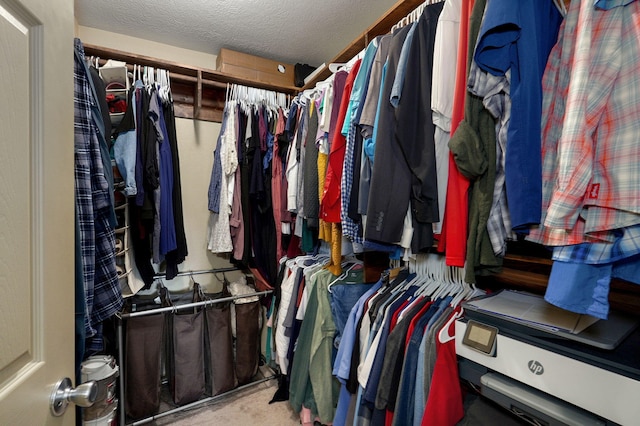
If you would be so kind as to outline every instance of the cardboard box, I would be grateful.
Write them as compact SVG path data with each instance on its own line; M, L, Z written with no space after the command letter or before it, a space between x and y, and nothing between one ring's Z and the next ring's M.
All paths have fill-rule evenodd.
M247 54L223 48L222 47L216 61L216 70L243 79L280 86L290 87L294 87L294 65L280 62Z

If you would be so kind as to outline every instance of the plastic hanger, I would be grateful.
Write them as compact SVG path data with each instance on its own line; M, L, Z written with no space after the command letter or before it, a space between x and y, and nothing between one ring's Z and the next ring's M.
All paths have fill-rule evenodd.
M438 284L431 296L432 299L435 300L437 299L447 292L450 285L448 275L449 271L447 266L446 266L445 262L439 262L439 275Z
M166 81L166 85L167 97L169 102L172 102L171 81L170 83L170 72L167 70L165 70Z
M334 74L336 73L344 67L346 66L346 63L331 63L328 65L328 69Z
M425 263L426 272L425 275L429 278L425 281L424 286L420 294L426 296L431 297L438 288L442 283L442 279L440 270L440 266L437 262L436 255L428 254Z
M449 335L449 329L453 322L463 316L464 310L462 307L459 312L455 312L447 321L442 327L438 333L438 340L443 344L455 339L455 333L453 336Z
M460 288L458 293L452 300L449 306L457 307L459 304L466 296L469 292L470 287L468 285L464 280L464 270L461 268L456 268L457 272L457 276L456 278L460 284Z
M330 282L327 288L330 294L331 292L331 288L336 282L340 281L344 281L348 276L349 272L351 272L355 268L359 266L363 266L362 262L357 262L352 264L345 270L343 270L342 274L337 278Z
M567 7L565 1L561 0L553 0L554 4L562 16L565 17L567 13Z

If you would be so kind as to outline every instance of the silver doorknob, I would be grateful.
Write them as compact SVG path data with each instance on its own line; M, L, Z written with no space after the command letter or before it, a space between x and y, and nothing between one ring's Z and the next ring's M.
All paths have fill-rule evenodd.
M96 381L89 381L78 386L74 389L70 378L63 378L55 386L50 399L50 408L54 416L61 416L66 410L69 403L73 403L81 407L88 407L92 406L96 399L98 391L98 385Z

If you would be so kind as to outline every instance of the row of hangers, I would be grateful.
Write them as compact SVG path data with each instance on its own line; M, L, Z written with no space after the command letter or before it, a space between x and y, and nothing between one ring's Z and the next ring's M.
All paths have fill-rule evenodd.
M350 71L353 66L358 59L363 59L365 51L365 49L363 49L346 63L329 63L327 67L332 74L326 79L322 81L317 82L313 88L304 90L301 95L307 99L315 99L315 95L320 95L327 86L332 84L334 76L337 72L342 71Z
M450 307L458 307L461 302L485 294L483 290L479 289L473 284L469 284L464 280L465 272L464 268L454 267L446 265L445 258L439 254L428 253L416 255L415 259L409 261L409 271L416 273L416 277L404 285L408 287L416 284L420 287L414 296L428 296L433 300L444 297L451 296ZM446 322L440 330L438 336L441 343L445 343L456 338L449 334L450 325L464 314L461 308Z
M226 102L237 102L246 114L250 112L256 107L261 106L266 107L270 116L277 113L278 109L288 109L291 101L290 96L283 93L262 89L235 84L228 83L226 93Z
M428 253L426 254L418 254L414 260L409 261L409 270L417 274L412 284L426 285L421 289L420 294L434 298L450 296L454 297L451 303L452 306L457 306L462 300L466 300L485 293L473 284L467 283L464 279L465 273L464 268L454 267L446 265L445 258L437 254Z
M168 70L134 64L132 73L127 73L127 78L131 77L133 81L141 81L146 88L150 89L154 87L158 90L158 94L163 101L170 102L172 101L171 94L171 87L169 71ZM100 69L100 58L96 56L91 56L88 60L89 64L97 69Z
M399 29L411 24L417 22L422 14L427 5L438 3L445 0L428 0L423 3L417 7L406 16L399 21L391 28L390 32L392 33Z
M433 299L452 296L451 306L456 307L463 301L484 294L483 290L479 289L473 284L468 283L464 280L465 272L464 268L454 267L446 265L445 259L442 255L427 253L419 253L408 264L409 272L417 274L414 279L403 283L398 286L398 291L414 286L420 287L415 296L427 296ZM341 264L343 271L330 285L336 282L345 280L350 272L364 266L363 262L353 257L345 257ZM326 265L330 260L329 255L325 254L299 256L292 260L297 265L303 267L309 261L316 265ZM402 268L403 266L395 265Z
M328 284L328 291L331 292L331 287L338 282L343 282L346 284L350 283L345 281L348 277L350 272L357 270L364 267L364 263L353 256L345 256L341 262L342 273ZM328 264L331 260L329 254L316 254L314 255L302 255L290 260L298 266L301 267L305 267L305 264L310 261L313 265L322 267Z
M398 292L403 291L413 286L419 286L418 290L413 297L429 297L433 300L446 297L453 297L449 305L455 308L463 301L485 294L483 290L479 289L473 284L466 283L464 279L465 273L464 268L453 267L447 265L443 256L429 253L425 254L420 253L407 263L409 272L417 274L414 279L398 284L393 291ZM345 281L351 271L364 267L363 263L355 258L345 257L342 262L343 273L328 284L328 291L331 292L331 288L335 283L340 282L349 285ZM322 254L299 256L290 260L297 265L303 267L310 261L315 265L323 266L330 262L330 255ZM441 343L446 343L456 337L449 334L450 325L463 315L463 308L453 314L439 331L439 339ZM395 265L396 267L405 268L406 266Z
M133 81L141 81L148 90L155 87L161 99L166 102L172 102L171 91L171 87L169 71L164 69L156 68L148 66L142 66L134 64L133 67Z

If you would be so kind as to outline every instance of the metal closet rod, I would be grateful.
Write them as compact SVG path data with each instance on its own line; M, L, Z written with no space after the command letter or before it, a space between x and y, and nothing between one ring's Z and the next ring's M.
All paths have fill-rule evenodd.
M222 272L240 271L239 267L228 267L224 268L217 268L205 270L185 271L180 272L175 276L186 276L195 275L208 274ZM160 279L166 276L166 273L162 272L160 273L156 273L154 276L155 279Z
M142 311L119 314L122 319L152 315L165 312L171 312L208 305L211 305L228 301L232 301L238 299L256 296L260 296L269 294L273 292L273 290L265 290L267 291L258 292L227 297L196 302L175 306L165 307Z
M235 388L218 395L206 398L169 410L129 424L127 426L136 426L149 423L153 421L173 414L192 409L204 404L216 401L221 398L226 397L238 392L277 378L275 372L272 376L266 377L244 385Z

